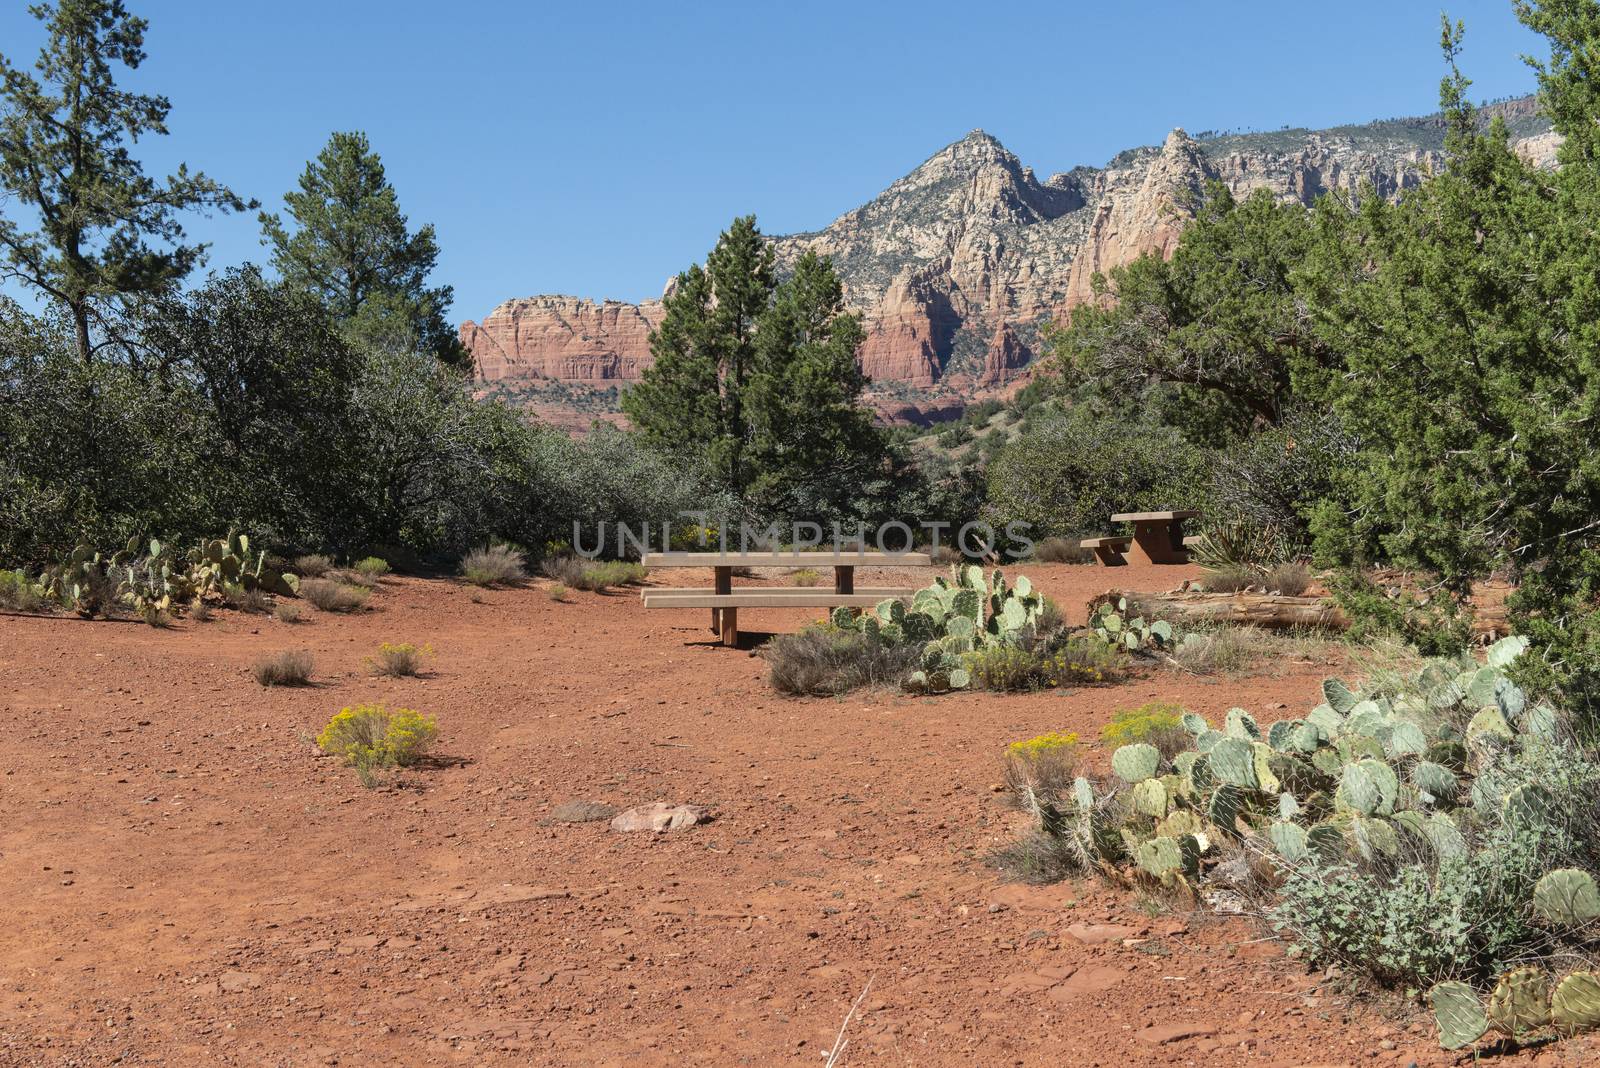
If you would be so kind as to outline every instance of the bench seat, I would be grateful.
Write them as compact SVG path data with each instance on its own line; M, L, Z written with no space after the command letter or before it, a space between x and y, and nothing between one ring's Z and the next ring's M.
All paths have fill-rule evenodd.
M1109 536L1081 539L1080 547L1092 550L1100 563L1104 566L1119 566L1127 563L1124 555L1132 544L1132 538L1127 536Z
M1183 538L1182 542L1185 548L1196 545L1202 542L1204 536L1199 534L1188 535Z
M873 607L885 599L910 598L915 591L911 589L891 588L864 589L848 594L841 594L825 588L800 587L789 589L755 588L720 594L711 589L646 590L641 595L645 608L715 608L719 609L805 607Z

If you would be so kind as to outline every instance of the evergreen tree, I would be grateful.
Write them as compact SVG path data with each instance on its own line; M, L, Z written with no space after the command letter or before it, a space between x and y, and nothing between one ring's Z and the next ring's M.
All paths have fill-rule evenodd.
M1160 383L1182 387L1188 422L1223 423L1239 433L1253 422L1276 425L1283 418L1295 368L1327 362L1329 355L1302 324L1291 275L1313 237L1307 211L1297 204L1281 204L1265 189L1239 203L1221 183L1209 185L1169 262L1152 253L1093 280L1097 301L1075 308L1068 323L1046 333L1059 364L1072 381L1085 376L1124 397L1141 396ZM1198 428L1204 436L1218 437L1212 428Z
M203 261L206 246L186 244L177 213L194 209L244 210L248 206L226 187L183 165L163 182L148 178L128 147L145 134L165 134L169 103L164 97L126 92L117 86L111 65L118 63L133 71L141 65L147 20L130 15L121 0L62 0L29 8L49 32L31 75L0 55L0 84L6 106L0 117L0 189L36 214L40 229L27 231L17 220L0 217L0 243L8 273L61 305L70 317L78 359L88 362L113 324L118 299L167 291Z
M261 213L265 244L272 248L272 263L288 284L315 294L332 313L360 337L392 347L416 347L449 364L465 367L469 357L445 317L453 296L450 286L427 287L427 278L436 264L439 249L431 223L411 233L380 159L362 132L335 132L316 159L308 163L296 190L285 194L286 210L294 225L291 231L277 214Z
M679 275L665 301L666 315L650 340L655 362L623 397L623 410L650 444L696 465L719 483L749 499L763 514L821 520L863 514L864 501L887 476L886 442L858 401L867 382L855 359L864 334L857 317L845 311L841 285L828 261L808 253L799 258L789 279L775 280L772 251L750 217L739 217L719 239L704 268L696 265Z

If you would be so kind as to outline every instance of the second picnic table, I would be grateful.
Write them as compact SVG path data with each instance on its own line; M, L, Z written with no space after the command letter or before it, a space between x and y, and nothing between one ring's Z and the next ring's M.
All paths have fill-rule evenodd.
M1131 522L1134 526L1133 537L1119 536L1084 539L1080 544L1085 548L1092 549L1101 563L1110 567L1127 563L1122 554L1130 551L1136 561L1148 564L1184 564L1189 560L1183 529L1183 521L1199 517L1199 510L1178 510L1119 513L1111 516L1112 522Z
M646 567L711 567L715 580L712 588L645 589L641 595L645 608L711 608L713 629L724 646L737 645L739 608L794 607L870 607L885 599L912 596L913 588L891 587L855 588L854 571L859 566L930 566L932 558L922 553L766 551L758 552L670 552L645 554L643 562ZM831 566L834 570L833 590L816 587L749 587L733 590L732 580L734 568L758 566L815 567Z

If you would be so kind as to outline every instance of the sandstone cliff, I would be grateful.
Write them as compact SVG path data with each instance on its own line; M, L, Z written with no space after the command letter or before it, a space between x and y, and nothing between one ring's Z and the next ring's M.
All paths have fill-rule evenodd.
M868 332L859 360L874 384L872 401L884 418L900 422L947 418L972 399L1006 390L1036 359L1039 323L1091 298L1093 276L1147 253L1170 254L1187 219L1184 196L1217 179L1242 196L1258 188L1307 204L1329 190L1354 191L1369 182L1379 195L1395 197L1441 165L1444 120L1430 116L1322 130L1192 136L1175 129L1161 145L1124 151L1102 168L1081 167L1041 181L994 138L979 130L946 147L866 204L843 215L823 230L773 238L780 268L810 249L832 258L852 307L862 314ZM558 409L573 385L579 387L586 411L597 403L592 390L634 381L649 363L648 334L663 314L659 301L631 304L542 296L504 302L480 323L463 323L460 336L477 360L480 377ZM1496 105L1486 113L1504 118L1525 156L1548 166L1558 143L1529 98Z

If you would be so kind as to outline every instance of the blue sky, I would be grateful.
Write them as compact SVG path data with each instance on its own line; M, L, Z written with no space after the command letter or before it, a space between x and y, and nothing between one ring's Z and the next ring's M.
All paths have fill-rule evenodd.
M658 294L667 277L701 257L733 215L755 211L768 233L821 228L974 127L990 131L1042 177L1078 164L1100 165L1122 148L1157 142L1175 125L1191 130L1319 126L1434 110L1439 78L1438 5L1400 0L1332 5L1275 2L977 3L534 3L499 0L439 2L127 0L150 24L145 65L126 82L172 99L171 136L142 143L137 151L153 173L185 159L273 209L333 129L364 129L382 156L411 221L435 223L443 251L436 279L456 287L455 319L480 318L502 299L548 291L633 300ZM1534 76L1518 59L1544 43L1517 25L1508 0L1450 3L1468 27L1464 64L1477 99L1531 92ZM190 232L213 243L212 267L265 258L254 215L195 221ZM43 36L20 0L0 8L0 52L30 65Z

